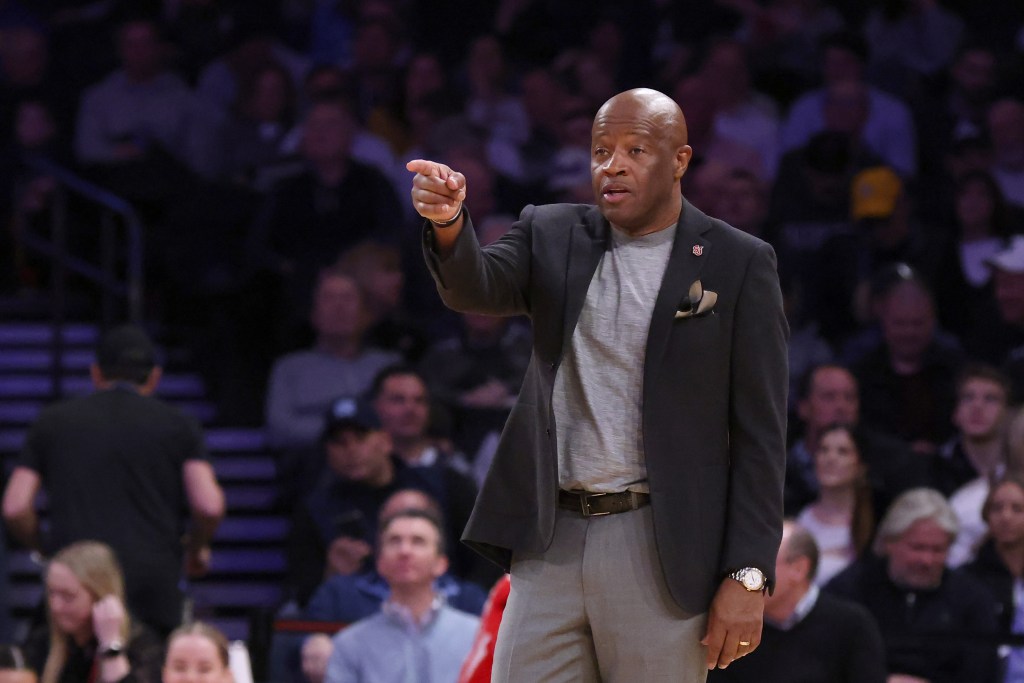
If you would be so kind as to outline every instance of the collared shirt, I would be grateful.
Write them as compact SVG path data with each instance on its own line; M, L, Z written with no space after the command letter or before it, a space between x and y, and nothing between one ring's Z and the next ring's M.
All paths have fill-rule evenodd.
M766 619L770 624L783 631L789 631L802 621L811 611L817 602L820 592L820 590L817 585L812 584L804 595L797 603L792 613L786 619L781 622L776 622Z
M391 599L386 600L382 605L382 612L388 617L411 632L421 632L435 619L441 609L446 603L444 596L439 593L435 593L430 608L419 618L406 606Z

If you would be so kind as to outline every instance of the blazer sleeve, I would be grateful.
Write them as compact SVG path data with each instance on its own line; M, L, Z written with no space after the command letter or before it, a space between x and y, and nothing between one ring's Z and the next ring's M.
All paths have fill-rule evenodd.
M788 324L784 314L774 252L768 244L760 243L749 261L735 309L730 380L729 482L727 520L721 567L722 573L749 566L762 569L773 585L775 561L782 531L788 377Z
M531 264L531 237L535 206L527 207L508 233L491 245L481 249L468 209L465 214L465 222L451 254L442 260L434 248L434 228L429 221L425 222L423 237L424 257L443 301L449 308L461 312L506 316L529 314L528 287Z

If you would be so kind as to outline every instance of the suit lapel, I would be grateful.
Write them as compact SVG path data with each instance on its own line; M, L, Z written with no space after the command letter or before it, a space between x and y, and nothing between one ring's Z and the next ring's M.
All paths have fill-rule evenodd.
M562 354L569 345L584 304L587 292L597 266L606 248L610 229L606 220L595 209L587 214L585 221L575 224L570 230L567 259L567 271L565 295L565 311L562 334Z
M705 214L684 199L682 212L671 253L651 319L645 358L645 385L648 372L657 372L668 341L675 314L681 301L687 297L690 285L699 278L704 265L708 260L713 245L702 236L712 225Z

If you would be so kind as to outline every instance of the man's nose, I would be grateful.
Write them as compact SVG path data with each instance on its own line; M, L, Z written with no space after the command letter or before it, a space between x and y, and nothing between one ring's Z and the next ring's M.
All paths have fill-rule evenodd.
M602 172L608 175L621 175L624 171L623 166L621 162L622 154L613 150L609 154L606 160L601 167Z

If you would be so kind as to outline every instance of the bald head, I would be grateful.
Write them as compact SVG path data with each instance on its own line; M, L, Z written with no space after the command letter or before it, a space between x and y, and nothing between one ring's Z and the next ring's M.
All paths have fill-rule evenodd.
M642 114L648 117L659 125L673 145L680 146L688 144L688 134L685 117L680 107L672 98L657 90L646 88L635 88L618 94L610 98L600 109L595 117L595 123L604 116L611 117L624 115L631 116Z
M596 203L604 216L612 225L633 236L639 236L665 229L677 222L682 208L680 181L688 166L692 151L687 144L687 130L683 113L674 100L662 93L651 89L639 88L620 93L609 99L596 114L592 129L591 172Z

